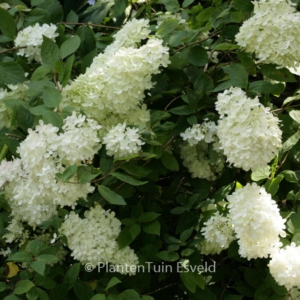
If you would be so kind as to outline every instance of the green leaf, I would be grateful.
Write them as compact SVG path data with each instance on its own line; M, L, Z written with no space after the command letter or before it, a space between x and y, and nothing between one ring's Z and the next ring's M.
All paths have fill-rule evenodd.
M82 281L76 281L73 288L75 293L79 300L85 300L90 299L92 298L94 294L90 286L86 283Z
M270 93L276 95L278 95L282 93L284 89L284 85L282 84L273 84L269 82L265 81L255 81L249 84L249 92L258 93L268 94Z
M145 212L147 213L143 213L139 218L139 222L142 223L150 222L154 220L160 216L162 214L160 214L153 212Z
M112 287L122 282L123 281L121 281L116 277L114 277L110 279L109 283L108 283L106 288L104 289L107 290Z
M110 203L112 204L121 205L126 205L126 202L125 202L123 197L112 191L110 189L103 185L99 185L98 188L98 190L102 197Z
M234 188L235 184L233 183L230 184L226 186L224 186L221 188L213 195L212 199L215 199L215 202L219 202L223 200L228 195L229 195L233 188Z
M169 34L173 31L174 31L177 26L178 26L179 22L179 20L175 19L168 18L168 19L163 21L158 28L156 33L158 37L163 37Z
M23 294L27 292L33 287L35 286L34 283L29 280L21 280L16 283L15 288L13 292L15 294L19 295Z
M43 64L48 65L53 68L56 62L59 58L59 49L55 42L45 36L43 36L43 42L41 48L41 55Z
M96 294L98 295L94 295L90 300L105 300L106 299L105 294Z
M132 177L122 173L117 172L113 172L112 174L111 172L111 175L122 181L134 186L138 186L146 184L149 181L140 181L133 178Z
M65 276L62 282L68 286L68 288L72 288L77 279L79 275L80 269L80 263L75 263L68 269Z
M261 167L254 172L252 172L251 177L252 180L254 181L258 181L263 179L267 179L269 177L270 173L270 166L263 166Z
M165 151L162 153L161 160L165 168L172 171L179 171L179 165L175 157L168 152Z
M55 88L49 87L45 87L43 94L43 100L46 107L53 108L58 107L62 99L62 96L60 92Z
M282 147L279 151L279 156L281 157L284 153L288 151L294 146L297 144L300 138L300 131L297 132L291 136L283 143Z
M226 43L223 43L219 44L213 49L217 51L219 50L220 51L226 51L230 50L228 51L234 50L239 48L239 46L235 44Z
M151 174L151 170L145 167L140 166L136 165L134 165L131 161L130 163L122 165L119 167L122 169L127 173L134 176L143 177L147 176L150 172Z
M39 261L46 263L53 263L58 261L59 259L54 255L46 254L43 254L39 255L36 259Z
M51 124L56 127L59 128L61 128L63 123L62 119L57 113L53 111L50 111L43 114L43 118L42 118L45 124Z
M298 110L291 110L289 113L290 117L299 124L300 124L300 111Z
M232 5L236 10L248 11L252 11L254 7L253 2L250 0L233 0Z
M5 289L6 291L6 284L4 282L0 282L0 292L4 291Z
M67 60L65 64L64 76L62 82L62 86L65 87L68 83L71 75L72 69L73 64L75 57L73 54L72 56L70 56Z
M285 176L280 174L275 178L267 181L264 186L267 192L273 196L276 194L279 188L279 185L282 180L284 177Z
M19 106L16 111L16 120L19 127L25 132L27 132L29 128L32 128L33 126L34 120L34 116L26 109L22 106Z
M263 75L271 79L282 82L296 82L294 75L292 75L288 69L284 68L278 69L276 65L268 64L262 64L264 65L260 65L259 67Z
M83 184L89 183L91 181L101 174L101 172L97 173L98 174L93 174L91 171L91 167L87 166L78 166L77 171L77 178L80 183Z
M176 261L180 258L179 257L178 253L174 252L166 251L162 251L155 255L159 258L165 261L171 261L169 262Z
M209 62L208 57L207 50L200 46L194 46L189 49L188 56L188 61L192 64L196 66L203 66Z
M61 45L60 50L60 54L62 59L63 59L72 54L79 48L81 41L80 37L76 35L74 36L73 36L68 39Z
M179 4L177 0L162 0L162 2L164 5L167 11L171 12L172 13L176 13L180 8Z
M25 298L21 298L15 295L12 294L8 296L3 299L4 300L21 300Z
M193 0L184 0L182 4L182 7L185 8L187 7L195 1Z
M193 231L193 228L189 228L191 229L188 229L182 232L180 236L180 241L185 242L191 235Z
M94 50L96 46L96 42L93 30L87 26L82 26L78 29L77 34L81 41L81 42L79 49L79 53L82 60L86 55L87 55Z
M171 109L168 111L172 113L172 114L179 115L189 115L195 112L194 111L194 110L188 106L186 105L181 105L183 106L179 106Z
M30 262L32 259L32 255L30 253L26 252L25 252L19 251L21 252L17 252L12 254L8 257L7 261L20 262Z
M142 226L144 232L151 234L158 235L159 237L160 233L160 223L156 220L153 221L148 223L143 224L143 228Z
M180 277L186 288L193 293L195 293L196 289L196 284L193 273L191 272L180 272Z
M77 170L77 165L76 163L66 168L63 173L57 173L56 176L59 180L66 182L69 180L76 174Z
M1 62L0 65L0 81L1 81L7 84L16 84L24 82L26 80L24 71L20 65L14 62Z
M34 261L32 262L31 262L29 266L30 266L30 268L34 270L36 272L41 275L44 275L45 270L46 266L44 262L40 261Z
M127 289L129 290L126 290L120 294L119 293L119 298L117 299L122 300L140 300L140 296L139 295L136 291L132 289Z
M35 256L37 256L45 244L41 241L38 239L36 239L31 242L30 241L29 248L30 252Z
M37 81L44 78L45 76L51 72L52 68L50 66L46 65L41 65L43 66L40 66L36 69L35 70L32 75L31 78L32 81Z
M232 85L238 87L242 88L246 88L248 84L248 75L246 70L243 65L235 63L231 63L230 66L223 67L224 72L230 76L230 80Z
M16 34L16 25L14 19L9 12L5 10L2 8L0 8L0 29L2 32L2 34L12 40L15 38Z
M133 241L140 233L141 232L141 228L139 224L132 224L129 228L129 233L131 234L132 238Z
M286 170L280 173L283 175L284 175L285 180L289 182L296 183L298 183L299 180L298 179L296 172L290 170Z

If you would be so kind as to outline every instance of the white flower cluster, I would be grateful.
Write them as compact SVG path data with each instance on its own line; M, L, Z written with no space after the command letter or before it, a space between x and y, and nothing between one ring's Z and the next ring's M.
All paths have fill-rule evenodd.
M201 141L203 140L207 143L211 143L216 141L217 139L217 127L215 123L211 121L207 121L201 124L195 124L191 127L187 128L185 132L180 134L180 135L183 139L184 140L188 142L190 146L196 145L197 144Z
M280 249L276 252L272 254L271 260L269 264L269 268L270 272L275 279L279 285L284 285L288 289L292 288L292 287L296 286L300 289L300 246L296 247L295 243L291 243L291 245L287 246L283 249Z
M300 300L300 290L297 288L292 288L289 292L290 298L288 299L293 300Z
M282 133L278 126L279 119L271 114L269 108L264 107L259 101L257 97L253 99L247 97L244 91L237 87L231 87L230 89L218 94L218 99L216 103L216 108L220 115L217 132L221 144L220 148L224 151L228 161L236 167L243 168L246 172L250 169L255 170L262 166L264 166L274 157L281 145L281 137Z
M126 123L122 123L124 124L119 124L111 128L108 132L103 138L103 142L106 146L106 150L107 154L116 158L120 158L133 154L137 153L141 150L141 146L145 143L141 141L140 136L137 128L126 127Z
M145 90L152 88L154 84L151 80L151 75L160 73L160 66L166 67L169 63L169 56L168 49L162 45L162 40L153 38L149 39L146 44L138 48L138 44L147 37L150 32L148 20L139 20L133 19L124 26L114 37L114 42L106 48L104 53L98 55L94 60L92 64L86 71L86 73L79 76L68 86L64 89L63 94L64 97L62 105L74 105L79 107L84 110L88 117L94 118L100 123L109 128L116 126L120 123L126 123L128 126L133 125L143 130L150 120L150 115L145 106L141 106Z
M114 212L105 211L99 204L94 208L92 208L84 214L85 218L81 219L75 212L71 212L63 223L60 229L60 234L66 235L68 242L68 246L72 251L71 255L83 264L90 263L96 267L99 262L108 263L115 265L117 271L123 274L132 271L127 267L130 265L138 265L138 259L134 251L127 246L123 249L119 249L117 238L121 230L121 223L115 216ZM134 275L134 273L129 273L129 275Z
M300 49L300 15L296 10L296 5L289 0L261 0L259 1L254 1L254 14L251 18L244 22L235 38L238 44L250 53L255 53L258 60L258 62L273 63L283 67L294 67L296 62L297 62L296 66L299 66Z
M14 219L26 222L33 227L45 221L57 213L57 206L73 206L79 198L86 199L87 195L95 189L89 183L85 184L79 184L75 175L67 182L59 181L56 177L56 173L63 173L69 164L80 164L82 160L87 160L95 154L101 147L100 141L97 135L97 131L102 127L94 121L90 120L86 120L84 116L74 114L65 120L64 129L64 133L58 133L59 129L50 124L46 125L41 121L35 130L29 129L29 134L17 150L20 155L20 159L16 159L11 162L3 161L0 166L0 176L2 184L7 183L5 186L5 193L12 210L12 215ZM13 231L17 233L20 226L16 226L14 222L10 226Z
M5 102L5 100L13 100L17 99L19 100L28 101L30 98L25 95L25 91L29 88L23 83L15 85L9 84L7 86L9 90L1 88L0 89L0 116L1 114L0 121L0 128L6 127L10 127L11 122L12 110L8 108Z
M25 48L19 49L17 53L18 55L27 57L30 62L33 60L40 62L42 61L41 54L41 47L43 40L43 36L44 36L54 41L58 34L56 31L58 26L51 24L52 25L44 24L42 25L36 24L33 26L29 26L19 32L15 40L15 47L27 47Z
M279 235L284 237L285 221L280 215L278 207L276 203L266 191L264 188L259 187L255 182L251 184L248 184L244 187L236 190L232 195L227 196L227 199L230 203L228 207L229 209L229 217L232 221L238 242L239 246L239 254L247 259L267 257L275 251L280 246Z
M203 225L205 225L201 230L202 233L205 239L199 246L201 253L206 255L213 254L219 254L223 250L227 249L232 241L235 239L233 227L229 218L221 215L218 211Z
M186 166L194 179L196 177L209 180L215 180L222 171L224 167L224 160L222 155L219 150L218 144L217 131L217 127L214 122L208 121L201 124L196 124L192 127L187 129L185 132L180 134L183 139L188 142L181 145L181 157L183 161L183 165Z

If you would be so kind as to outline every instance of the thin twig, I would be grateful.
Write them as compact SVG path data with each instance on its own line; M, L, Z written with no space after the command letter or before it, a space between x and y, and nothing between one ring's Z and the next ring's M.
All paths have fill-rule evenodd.
M144 295L148 295L153 294L160 291L172 286L177 285L182 281L174 283L173 283L158 289L149 293L144 294Z
M190 46L192 46L203 42L210 39L215 36L219 34L221 32L219 31L215 33L210 36L209 37L202 40L193 42L185 45L180 48L179 48L174 51L173 51L172 55L173 54L182 50Z
M20 47L16 47L9 49L1 51L0 50L0 54L7 53L8 52L15 51L21 49L27 48L27 46L24 46Z
M168 107L175 101L181 97L183 96L181 95L179 95L179 96L171 100L168 104L164 109L164 111L168 112L167 111Z
M122 28L119 27L104 25L89 23L85 23L69 22L59 22L56 24L69 25L83 25L95 27L107 28L112 29L118 29L118 30Z

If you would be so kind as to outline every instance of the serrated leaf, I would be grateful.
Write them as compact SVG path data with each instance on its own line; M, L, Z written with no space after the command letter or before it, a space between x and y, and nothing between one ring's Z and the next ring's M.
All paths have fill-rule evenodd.
M46 65L41 65L43 66L40 66L36 69L35 70L32 74L31 79L33 81L37 81L43 79L46 75L50 73L52 69L50 66Z
M45 124L51 124L56 127L59 128L61 128L63 123L62 119L57 113L53 111L50 111L43 114L43 118L42 118Z
M186 288L193 293L195 293L196 289L196 284L193 273L191 272L180 272L180 277Z
M46 266L44 262L40 261L34 261L30 263L30 268L34 270L36 272L41 275L44 275L45 270Z
M290 117L299 124L300 124L300 111L298 110L291 110L289 113Z
M209 61L208 58L207 50L200 46L194 46L189 49L188 56L188 61L192 64L196 66L204 66Z
M223 43L219 44L213 49L217 51L220 50L218 51L234 50L239 48L239 46L235 44L226 43Z
M176 159L173 155L168 152L164 151L161 157L161 160L165 168L172 171L179 171L179 165Z
M296 80L294 76L288 69L284 68L278 69L276 65L268 64L263 64L259 66L259 67L263 75L271 79L282 82L296 82Z
M0 81L1 81L7 84L16 84L24 82L26 80L24 71L20 65L14 62L1 62L0 65Z
M143 224L143 228L142 226L144 232L151 234L158 235L159 237L160 233L160 223L156 220L154 220L154 221L146 223Z
M74 284L78 278L80 270L80 263L75 263L68 269L65 276L63 280L63 284L64 282L68 287L69 288L73 287Z
M60 54L62 59L63 59L75 52L79 47L81 42L81 40L79 36L75 35L76 36L73 36L68 39L61 45L60 50Z
M104 289L107 290L112 287L122 282L123 281L121 281L116 277L112 277L114 278L111 278L107 285L108 286Z
M62 96L60 92L55 88L49 87L45 87L43 94L43 100L46 107L53 108L58 107L62 99Z
M251 177L252 180L254 181L258 181L263 179L267 179L269 177L270 173L270 166L263 166L261 167L254 172L252 172Z
M123 197L112 191L107 187L103 185L99 185L98 188L98 190L102 197L110 203L112 204L121 205L126 205L126 202L125 202Z
M162 2L164 5L167 11L171 12L172 13L176 13L180 8L179 4L177 0L162 0Z
M139 218L139 222L143 223L150 222L154 220L160 216L162 214L160 214L153 212L145 212L147 213L143 213Z
M59 180L66 182L69 180L76 174L77 170L77 165L76 163L66 168L63 173L57 173L56 176Z
M267 192L273 196L276 194L279 188L279 185L282 180L284 177L284 175L279 175L275 178L267 181L264 186Z
M162 251L155 255L159 258L165 261L176 261L180 258L179 257L178 253L174 252L166 251Z
M23 294L27 292L33 287L35 286L34 283L29 280L25 279L27 280L21 280L16 283L15 288L13 292L15 294L19 295Z
M242 88L246 88L248 84L248 75L246 70L243 65L235 63L231 63L230 66L223 67L224 72L227 74L229 74L231 83L234 86Z
M157 30L156 34L161 37L167 36L166 35L171 33L177 27L179 23L179 20L175 19L173 19L169 18L161 23Z
M10 13L2 8L0 8L0 29L2 32L2 34L12 40L15 38L16 34L16 24L13 17L12 17Z
M30 253L26 252L19 251L21 252L17 252L10 255L7 259L7 261L26 262L28 262L32 260L32 255Z
M59 49L55 42L45 36L43 36L43 42L41 48L41 55L43 64L48 65L52 67L54 67L55 64L59 57Z
M111 173L111 175L122 181L134 186L138 186L146 184L149 181L140 181L133 178L132 177L125 174L123 174L118 172L115 172Z
M280 150L279 151L279 155L280 157L286 152L290 150L293 146L297 144L300 138L300 131L298 131L287 139L283 144Z
M190 107L186 105L181 105L183 106L179 106L171 109L168 111L172 113L172 114L179 115L189 115L195 112L194 111L191 107Z
M59 260L55 255L47 254L43 254L39 255L36 259L39 261L46 263L50 263L57 262Z

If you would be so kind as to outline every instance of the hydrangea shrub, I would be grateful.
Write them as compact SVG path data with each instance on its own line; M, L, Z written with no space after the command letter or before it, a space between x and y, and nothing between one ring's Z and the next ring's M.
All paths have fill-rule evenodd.
M284 300L300 299L300 213L299 166L300 162L299 55L300 2L295 0L205 0L102 1L70 0L8 0L0 3L0 245L1 263L0 299L9 300L104 300L198 299L213 300L263 299Z

